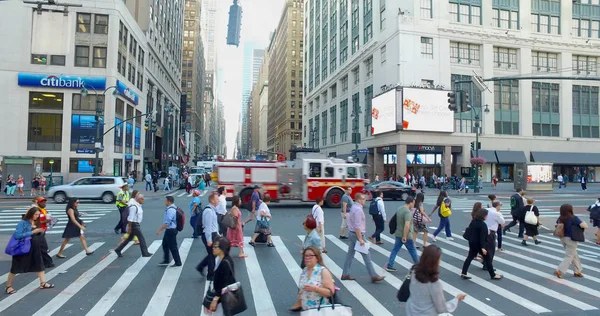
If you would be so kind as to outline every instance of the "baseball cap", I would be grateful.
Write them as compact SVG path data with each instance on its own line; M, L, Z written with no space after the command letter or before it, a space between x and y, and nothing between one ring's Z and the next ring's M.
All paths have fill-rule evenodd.
M39 197L36 199L36 203L40 203L46 201L47 201L47 199L43 197Z

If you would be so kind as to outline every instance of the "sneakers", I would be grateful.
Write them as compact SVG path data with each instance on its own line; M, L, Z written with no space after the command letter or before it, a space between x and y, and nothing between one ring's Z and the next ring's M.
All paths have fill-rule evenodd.
M431 238L433 242L436 242L437 241L436 236L432 235Z
M387 267L384 269L388 272L396 272L397 270L396 268L392 267Z
M170 262L162 261L164 262L161 262L157 265L162 266L166 266L170 264Z
M452 237L447 237L445 238L449 241L453 241L455 239Z
M341 278L341 280L355 280L357 279L349 275L342 275Z

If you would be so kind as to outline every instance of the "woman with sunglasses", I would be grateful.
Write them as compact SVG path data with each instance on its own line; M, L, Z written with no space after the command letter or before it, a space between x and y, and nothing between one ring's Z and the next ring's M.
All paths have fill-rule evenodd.
M213 243L212 250L216 263L213 282L212 283L215 295L209 309L204 308L206 314L218 316L223 315L223 308L220 299L223 289L231 285L236 283L234 275L234 264L232 259L229 254L231 246L230 241L224 237L219 238Z
M309 246L303 250L303 258L305 266L300 277L299 284L298 301L290 309L290 311L296 311L307 310L311 308L317 307L321 304L329 304L330 299L335 293L334 283L332 275L324 265L321 253L317 247L313 246Z

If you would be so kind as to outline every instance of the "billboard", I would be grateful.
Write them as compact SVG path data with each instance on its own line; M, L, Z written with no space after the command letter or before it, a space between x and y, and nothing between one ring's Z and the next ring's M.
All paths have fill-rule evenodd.
M133 132L133 124L129 123L126 123L125 142L125 147L128 148L132 148Z
M374 135L395 131L397 130L397 93L400 93L395 89L393 89L375 97L372 101L372 111L371 109L372 122L371 133Z
M91 115L82 115L75 114L72 115L71 132L71 144L94 144L96 136L96 123L95 116ZM104 131L103 125L100 125L100 135L102 135Z
M402 129L410 131L445 132L450 133L454 132L454 113L448 109L447 95L448 91L427 89L411 88L404 88L402 94L403 98L402 111Z
M135 129L134 144L134 148L136 149L140 149L141 141L141 128L138 126L136 126Z
M123 144L123 127L122 120L118 118L115 118L115 125L116 127L114 129L114 145L118 146L122 146Z
M553 181L552 164L540 164L538 165L527 165L527 183L552 183Z

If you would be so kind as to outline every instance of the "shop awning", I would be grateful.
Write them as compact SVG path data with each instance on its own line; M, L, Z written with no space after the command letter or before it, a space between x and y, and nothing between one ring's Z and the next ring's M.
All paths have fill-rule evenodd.
M594 153L584 153L562 152L531 152L532 157L534 162L541 163L551 163L561 165L596 165L600 164L600 154Z
M491 150L478 150L478 156L484 158L487 162L488 164L497 163L497 159L496 156L495 151ZM476 155L475 151L473 149L471 152L471 157L475 157Z
M527 159L523 151L502 151L496 150L495 152L499 164L506 164L523 163L527 163Z

